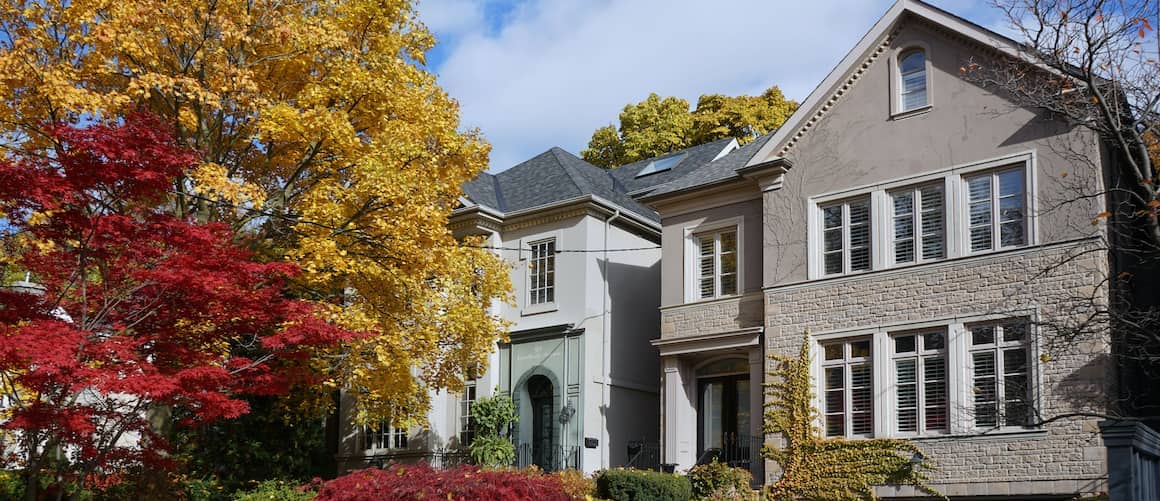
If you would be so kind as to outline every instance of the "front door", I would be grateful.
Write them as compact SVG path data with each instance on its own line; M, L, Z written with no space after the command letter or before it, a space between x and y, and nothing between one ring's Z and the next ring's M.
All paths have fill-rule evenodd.
M528 389L532 407L532 462L544 471L551 471L555 468L553 463L554 423L554 407L553 388L549 379L540 374L529 379L528 384Z
M747 374L699 379L698 432L698 464L710 462L714 457L733 466L749 467L751 447L750 426L750 381Z

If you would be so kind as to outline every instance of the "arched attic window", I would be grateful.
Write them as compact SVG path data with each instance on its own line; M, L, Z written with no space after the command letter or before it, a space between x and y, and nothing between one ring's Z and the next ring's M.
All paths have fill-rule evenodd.
M916 48L904 51L899 55L898 60L900 99L900 113L922 108L929 104L927 84L927 77L926 52L922 49Z

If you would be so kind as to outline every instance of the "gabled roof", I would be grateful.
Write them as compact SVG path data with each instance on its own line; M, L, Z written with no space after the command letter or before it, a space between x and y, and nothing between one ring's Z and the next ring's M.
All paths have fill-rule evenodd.
M1026 58L1021 52L1019 43L955 15L918 0L897 0L890 8L830 72L780 128L710 163L701 165L690 172L657 187L642 198L648 200L672 193L694 190L699 187L741 178L738 170L775 161L785 154L838 100L860 75L860 66L866 62L868 57L880 52L882 43L904 17L914 16L953 32L1012 57Z
M635 195L640 194L681 177L714 160L723 156L730 151L738 147L735 139L727 138L676 151L617 167L611 171L613 177L624 186L631 193ZM641 175L642 171L652 163L684 155L677 163L667 170L650 174Z
M839 98L843 85L852 85L848 81L861 64L905 16L912 15L1009 56L1022 59L1027 57L1020 50L1021 44L1009 38L960 17L919 0L897 0L889 9L830 72L777 131L769 141L749 161L748 166L759 164L783 155Z
M518 212L586 196L594 196L612 203L649 221L658 222L659 218L655 211L640 204L627 194L627 190L608 172L593 165L558 147L554 147L496 175L484 173L463 186L465 196L472 202L492 209L500 213Z

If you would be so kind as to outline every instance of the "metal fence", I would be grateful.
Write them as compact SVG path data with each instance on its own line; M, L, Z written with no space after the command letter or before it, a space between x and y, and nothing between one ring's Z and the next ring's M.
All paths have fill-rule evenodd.
M531 443L516 444L517 458L514 466L524 468L534 464L544 471L554 471L579 468L580 460L580 448L576 446L563 447L558 445L548 448L542 452L542 457L537 458Z
M1104 421L1100 423L1101 432L1107 449L1109 496L1110 500L1140 501L1160 499L1160 433L1141 423Z

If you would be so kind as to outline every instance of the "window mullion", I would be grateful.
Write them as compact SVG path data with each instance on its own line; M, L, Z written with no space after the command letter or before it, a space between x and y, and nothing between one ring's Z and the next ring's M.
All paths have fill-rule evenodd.
M841 229L843 241L842 255L843 257L843 273L850 274L852 270L850 242L851 244L850 233L850 208L848 203L842 204L842 229Z
M721 281L722 277L721 252L721 233L712 234L714 253L713 259L714 265L713 275L714 273L714 297L720 297L722 293Z
M989 180L991 184L991 202L992 208L991 213L992 233L991 231L992 243L991 250L999 250L1001 245L1001 240L1000 236L1001 232L1000 222L1001 220L999 211L1000 203L1000 196L998 178L997 173L990 173Z

